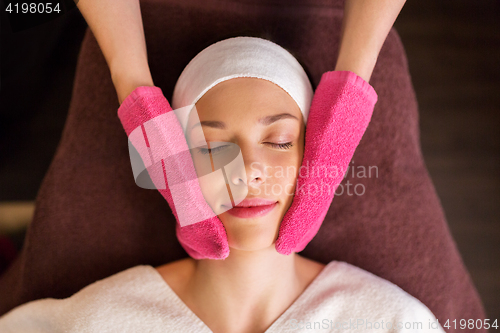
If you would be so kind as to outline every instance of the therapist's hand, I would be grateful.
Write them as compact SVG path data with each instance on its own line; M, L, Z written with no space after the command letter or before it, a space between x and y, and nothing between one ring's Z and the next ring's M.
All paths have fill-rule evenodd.
M382 46L403 5L406 0L346 0L345 2L339 53L335 70L324 73L314 95L308 117L305 138L305 146L302 167L306 168L313 166L318 170L329 170L328 176L324 177L312 173L305 176L299 175L293 201L280 226L279 235L275 245L278 252L286 255L302 251L318 231L331 203L336 189L342 180L350 160L368 125L378 96L369 81Z
M307 121L305 140L304 155L300 171L297 178L297 184L292 203L281 222L278 239L275 244L276 250L280 253L286 255L302 251L317 233L331 204L335 191L342 180L352 157L369 123L378 97L373 87L353 72L347 71L330 71L323 74L313 98Z
M176 220L176 235L181 245L193 259L225 259L229 253L229 248L225 229L220 219L214 213L204 198L199 184L196 172L186 139L181 125L167 100L159 87L140 86L125 98L118 110L118 116L129 139L139 153L150 177L156 188L167 201Z

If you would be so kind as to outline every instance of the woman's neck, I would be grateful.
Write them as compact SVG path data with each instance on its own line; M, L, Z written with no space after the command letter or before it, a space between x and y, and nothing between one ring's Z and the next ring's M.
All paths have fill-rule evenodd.
M296 299L325 266L295 254L287 256L278 254L273 246L266 249L255 251L243 251L232 248L230 254L225 260L191 260L191 271L183 289L183 300L190 309L215 332L264 332Z

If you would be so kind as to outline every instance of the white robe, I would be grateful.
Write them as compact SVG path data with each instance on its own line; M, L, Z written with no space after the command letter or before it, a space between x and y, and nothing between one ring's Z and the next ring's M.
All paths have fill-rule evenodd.
M133 267L91 284L67 299L57 299L49 298L32 301L17 307L0 318L0 333L76 332L129 332L137 333L176 332L213 333L210 329L188 308L163 279L153 266L141 265ZM445 333L429 309L417 299L410 295L394 284L375 275L345 262L331 261L320 273L306 289L284 313L267 329L264 333L295 332L434 332Z

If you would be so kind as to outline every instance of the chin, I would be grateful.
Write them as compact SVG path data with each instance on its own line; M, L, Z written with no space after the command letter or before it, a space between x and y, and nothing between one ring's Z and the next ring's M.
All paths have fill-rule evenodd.
M272 248L275 249L274 242L270 244L257 244L254 242L244 242L249 244L241 244L241 242L237 242L236 244L231 244L235 242L229 242L229 245L230 249L231 249L250 252L259 251Z
M232 248L244 251L255 251L273 247L278 237L279 228L280 224L276 218L246 219L241 219L230 216L224 216L227 214L220 214L220 218L226 230L229 248Z

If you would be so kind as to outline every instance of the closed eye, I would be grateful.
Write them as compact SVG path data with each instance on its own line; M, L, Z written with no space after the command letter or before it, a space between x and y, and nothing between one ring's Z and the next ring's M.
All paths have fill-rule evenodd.
M266 143L272 146L273 148L282 149L289 149L293 146L292 142L289 142L280 144L272 143Z
M220 146L212 148L200 148L202 147L197 148L198 152L205 155L210 153L214 154L230 146L228 145L222 145L224 146ZM293 146L292 142L286 142L288 143L283 143L279 144L275 143L265 143L271 146L273 148L287 150L285 149L289 149Z
M199 148L197 149L199 153L204 154L206 154L205 155L210 153L214 154L228 147L228 145L223 145L225 146L220 146L213 148Z

